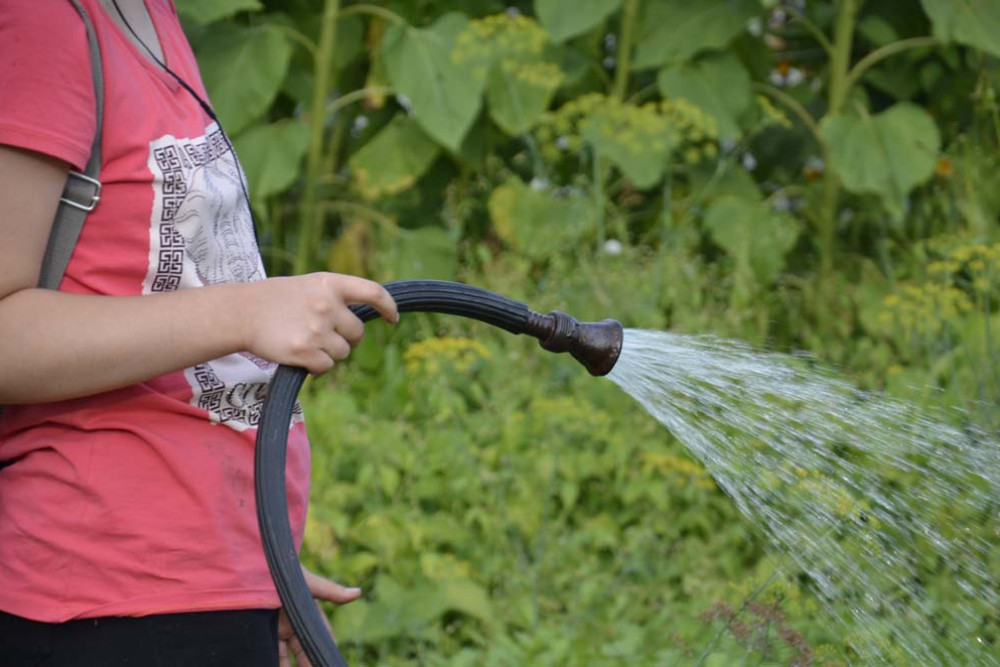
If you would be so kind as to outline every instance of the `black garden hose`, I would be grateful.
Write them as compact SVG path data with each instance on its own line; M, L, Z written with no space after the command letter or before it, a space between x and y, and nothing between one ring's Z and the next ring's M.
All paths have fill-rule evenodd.
M307 374L304 369L281 365L270 383L257 434L255 461L255 489L258 521L267 561L281 600L304 650L315 667L347 666L306 584L295 547L289 522L285 478L287 439L295 402ZM584 324L559 311L545 315L533 312L524 304L483 289L457 283L438 281L402 281L384 285L395 300L400 312L433 312L458 315L481 321L515 334L529 334L539 339L543 348L556 352L568 351L595 376L609 373L620 353L623 334L621 325L613 320ZM379 315L371 306L353 306L352 311L366 323Z

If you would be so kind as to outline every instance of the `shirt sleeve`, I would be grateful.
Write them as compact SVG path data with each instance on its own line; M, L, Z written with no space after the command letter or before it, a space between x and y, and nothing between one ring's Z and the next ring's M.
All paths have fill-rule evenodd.
M0 143L45 154L63 160L80 171L88 160L96 128L96 112L88 42L82 17L68 0L3 0L0 4Z

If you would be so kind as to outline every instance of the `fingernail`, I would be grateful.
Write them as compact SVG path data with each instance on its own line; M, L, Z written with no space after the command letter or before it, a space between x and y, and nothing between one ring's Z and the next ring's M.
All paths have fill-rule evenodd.
M347 592L351 594L356 594L360 595L362 591L363 590L359 587L352 587L347 589Z

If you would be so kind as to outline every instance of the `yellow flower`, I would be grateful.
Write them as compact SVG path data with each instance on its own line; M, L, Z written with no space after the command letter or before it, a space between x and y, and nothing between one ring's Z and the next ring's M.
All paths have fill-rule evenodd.
M461 372L468 372L477 361L490 358L492 354L488 348L480 342L471 339L455 337L441 337L425 339L409 346L404 353L404 363L408 371L413 373L424 372L432 374L441 369L443 365L448 365Z

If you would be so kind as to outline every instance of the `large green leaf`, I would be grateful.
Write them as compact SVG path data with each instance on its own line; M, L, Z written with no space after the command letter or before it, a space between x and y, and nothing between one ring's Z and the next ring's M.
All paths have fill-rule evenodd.
M421 637L430 632L432 624L447 612L454 611L479 620L488 628L496 626L496 615L485 589L469 579L455 579L440 581L419 580L411 587L405 588L387 575L378 575L374 587L378 597L374 603L360 602L338 611L334 628L338 635L357 642L370 643L394 637Z
M490 196L488 205L491 219L499 236L529 257L536 259L544 259L563 252L574 244L586 233L595 227L596 217L592 200L581 193L557 199L551 192L535 190L525 185L519 180L513 180L496 188Z
M175 0L174 4L179 15L199 25L205 25L233 15L241 11L258 11L264 7L259 0Z
M401 235L387 248L379 254L379 276L381 280L424 279L452 280L456 278L457 267L457 251L456 240L444 229L437 227L423 227L415 230L401 230Z
M486 84L486 94L491 119L509 135L519 135L530 129L540 119L565 76L557 64L548 60L549 36L535 20L524 16L495 15L481 19L472 20L458 37L451 57L453 62L460 63Z
M727 52L702 58L693 63L669 65L659 73L658 84L662 95L667 98L683 98L687 99L714 117L718 123L720 138L735 138L740 134L739 121L743 113L749 108L752 101L750 76L737 58Z
M562 79L562 73L557 66L547 63L520 63L516 61L503 61L495 65L490 72L486 93L491 118L506 132L511 135L517 135L531 129L548 108L552 98Z
M580 132L583 137L601 157L607 159L620 169L625 176L630 179L635 187L642 189L652 187L662 178L674 140L673 131L668 120L649 106L640 107L610 104L595 109L580 122Z
M871 14L859 21L857 28L859 34L866 40L878 48L900 39L897 31L893 25L884 18L876 14Z
M702 51L724 47L737 35L744 30L749 20L761 12L761 3L757 0L658 0L643 4L643 15L640 21L640 34L635 53L634 64L636 68L659 67L671 62L685 60Z
M398 116L352 156L349 162L357 185L363 196L369 200L384 195L391 195L411 187L427 170L441 151L440 146L427 136L414 120L403 116Z
M456 37L465 29L468 21L462 14L450 13L442 17L430 28L424 29L395 25L386 32L381 44L381 53L392 87L410 101L415 119L428 134L451 150L456 151L480 109L483 80L473 75L471 68L454 62L451 55Z
M299 166L308 146L309 136L308 126L300 121L287 119L275 123L254 127L241 134L234 142L234 146L246 173L249 186L250 195L256 207L266 197L282 192L294 182L299 175Z
M450 579L436 583L442 595L442 605L445 609L459 612L478 619L491 628L496 627L498 618L491 603L487 592L483 587L469 579Z
M203 79L219 117L227 131L234 135L247 126L266 111L279 91L287 70L291 54L291 47L284 35L278 31L264 26L252 28L223 24L212 31L210 38L200 41L196 52Z
M584 33L595 27L621 6L621 0L535 0L535 12L540 22L554 40L560 42Z
M715 201L706 212L705 224L715 242L727 252L736 262L738 270L749 270L760 285L767 285L779 274L785 263L785 255L795 243L799 230L796 221L789 215L771 210L757 203L732 196L724 196Z
M959 42L988 52L1000 57L1000 3L995 0L921 0L922 5L932 22L934 35L942 40Z
M365 47L364 40L366 27L364 21L358 16L349 16L338 19L336 28L333 64L335 69L339 70L352 62L364 53Z
M924 109L908 103L898 103L885 112L871 116L845 114L825 118L819 127L829 152L830 164L848 190L860 193L871 193L880 196L889 211L897 218L902 216L904 199L914 187L930 178L934 169L940 148L940 135L934 120Z

